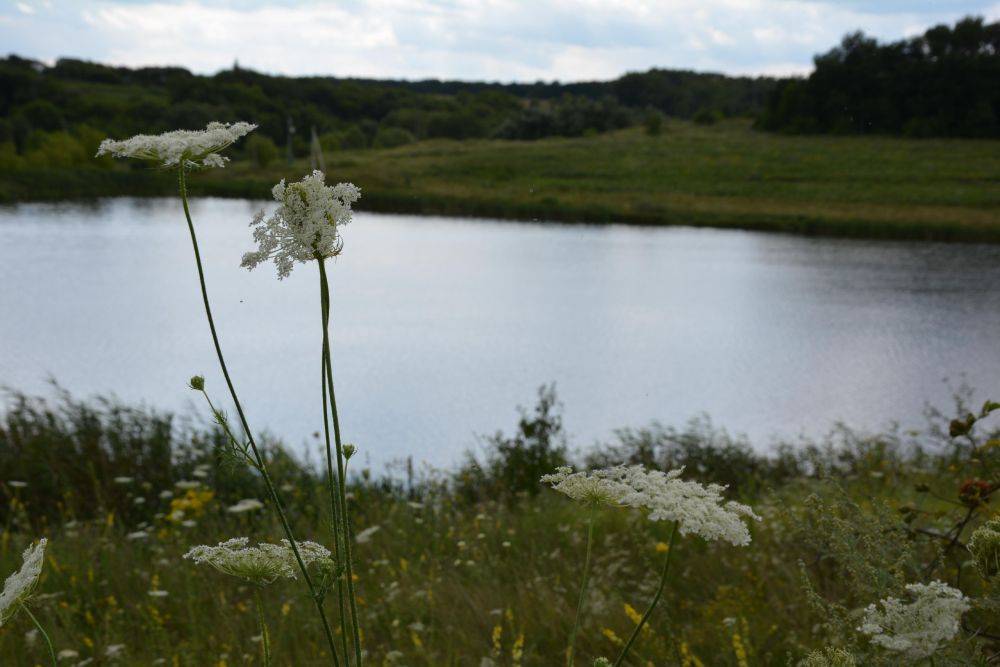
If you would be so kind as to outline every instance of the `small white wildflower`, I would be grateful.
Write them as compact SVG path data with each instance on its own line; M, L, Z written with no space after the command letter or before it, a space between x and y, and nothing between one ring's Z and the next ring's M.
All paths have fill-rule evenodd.
M555 474L542 476L542 481L553 484L553 488L576 500L590 504L604 503L646 510L651 521L675 521L682 535L695 534L707 540L723 539L736 546L744 546L750 543L751 537L743 518L761 520L749 506L732 501L724 501L722 494L726 487L715 484L704 484L680 479L683 468L667 472L646 469L641 465L620 466L588 472L574 472L568 467L558 468Z
M804 660L798 663L798 667L857 667L857 663L853 655L849 652L843 649L829 647L823 650L812 651Z
M107 646L104 652L105 657L110 658L114 658L121 657L125 650L126 646L123 644L114 644Z
M133 532L126 534L126 539L132 541L139 540L143 540L149 537L149 533L143 530Z
M235 504L227 508L227 512L237 514L258 510L263 508L266 506L261 501L254 499L241 499Z
M220 571L259 585L266 585L280 578L296 578L298 572L296 559L288 541L283 540L281 545L263 543L250 547L248 538L234 538L213 547L204 545L192 548L183 557L199 564L208 564ZM330 561L330 551L316 542L297 542L300 556L306 566L319 561Z
M22 556L23 562L21 569L11 575L5 580L3 590L0 596L0 628L13 617L21 606L29 600L36 586L42 570L44 550L48 540L42 538L39 542L25 549Z
M159 493L158 497L162 500L167 500L172 499L174 495L172 491L168 490L164 490Z
M380 530L380 525L374 525L355 534L355 541L360 544L369 542L374 534Z
M96 156L109 154L115 157L134 158L159 162L166 167L180 166L186 168L215 167L223 167L227 159L218 153L255 129L256 125L243 122L228 124L214 122L208 124L205 130L177 130L158 135L138 135L126 140L105 139L100 145Z
M186 480L181 480L175 483L175 487L182 490L191 490L200 488L202 484L198 481Z
M79 657L79 652L71 649L63 649L58 652L57 657L58 660L74 659Z
M543 475L540 481L547 484L551 484L554 490L558 491L579 502L590 505L609 504L618 504L626 492L631 490L618 481L604 474L606 471L596 471L589 473L585 471L574 472L572 468L567 466L563 466L556 469L554 473Z
M163 598L169 596L169 592L164 590L154 589L148 591L148 596L158 598Z
M146 501L147 500L143 497L135 497L133 501L135 505L144 505Z
M37 640L39 632L37 628L32 628L25 633L25 641L28 646L33 646Z
M961 615L971 607L962 592L939 581L934 581L929 584L910 584L905 587L913 599L909 604L891 596L866 607L859 631L870 636L872 643L893 652L898 653L908 660L917 661L933 655L942 644L952 639L960 630Z
M192 528L196 526L197 525L197 521L188 519L189 520L184 520L180 522L180 526L187 528Z
M134 481L134 477L124 476L118 476L113 479L115 484L124 485L129 485Z
M351 205L360 198L360 190L351 183L340 183L335 186L325 186L325 175L319 170L288 186L283 180L272 189L273 198L281 205L269 219L262 210L252 219L253 237L259 249L244 254L241 265L250 270L269 259L273 259L277 268L279 279L288 277L296 261L305 262L336 256L341 252L343 243L339 228L349 223L352 217Z
M18 489L27 487L28 485L26 482L17 480L11 480L6 483L13 488L18 488Z

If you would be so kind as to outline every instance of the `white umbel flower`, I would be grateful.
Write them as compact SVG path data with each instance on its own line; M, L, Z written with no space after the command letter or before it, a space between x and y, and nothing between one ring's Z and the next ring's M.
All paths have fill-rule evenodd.
M280 279L289 275L296 261L305 262L336 256L342 249L343 243L339 228L349 223L352 217L351 205L360 198L360 190L351 183L340 183L335 186L325 186L325 174L317 170L300 181L287 185L283 180L272 189L273 197L280 205L273 215L267 218L262 210L252 219L253 237L259 249L244 254L240 265L250 270L269 259L274 259Z
M21 606L30 598L37 584L43 565L44 549L48 541L43 537L39 542L27 548L23 553L23 564L21 568L6 579L0 599L0 628L13 617Z
M598 470L590 472L584 471L574 472L570 466L557 467L554 473L541 476L540 481L552 485L553 489L562 493L574 500L589 505L607 504L618 505L625 495L633 490L618 480L617 468Z
M745 546L750 543L751 537L744 518L760 520L750 507L733 501L725 501L721 495L726 487L715 484L704 484L679 479L683 468L667 472L646 470L642 465L620 466L588 472L574 472L568 467L559 468L554 474L543 476L541 481L553 484L554 488L576 500L586 503L603 503L647 510L649 520L677 522L679 532L683 535L696 534L707 540L725 540L736 546Z
M235 514L239 514L253 511L261 509L265 507L264 503L256 499L248 498L239 500L237 503L227 508L227 512Z
M100 145L96 157L109 154L115 157L133 158L158 162L167 167L181 166L187 168L223 167L228 159L220 155L220 151L235 143L239 139L255 129L256 125L244 122L229 124L212 122L203 130L178 130L156 135L138 135L126 140L105 139Z
M280 578L296 578L298 572L296 559L288 541L283 540L281 545L263 543L250 547L248 537L230 539L215 546L200 545L189 550L183 557L199 564L207 564L222 572L258 585L269 584ZM302 559L307 568L312 563L330 559L330 551L316 542L296 542Z
M961 615L971 607L962 592L939 581L934 581L929 584L910 584L905 588L914 600L908 603L891 596L866 607L859 631L870 636L871 643L901 655L906 660L917 661L933 655L942 644L952 639L960 630Z

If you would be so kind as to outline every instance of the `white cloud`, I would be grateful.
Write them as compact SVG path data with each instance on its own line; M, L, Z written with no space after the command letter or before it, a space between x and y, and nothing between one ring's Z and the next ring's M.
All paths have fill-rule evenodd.
M970 12L1000 17L1000 4L966 0L861 2L850 0L645 0L506 0L307 0L184 0L180 2L122 0L21 2L15 5L22 10L0 21L0 38L8 51L48 60L64 55L128 65L178 64L203 73L229 67L237 58L242 65L267 72L377 77L512 80L610 78L623 72L656 66L742 73L797 74L810 70L813 55L830 49L847 32L860 29L884 39L898 39L938 22L951 21Z

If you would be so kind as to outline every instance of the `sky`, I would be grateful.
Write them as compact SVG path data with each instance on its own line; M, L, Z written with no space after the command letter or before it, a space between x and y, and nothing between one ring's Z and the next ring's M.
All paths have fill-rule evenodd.
M61 55L126 66L179 65L204 74L239 65L268 73L418 79L430 78L501 81L599 80L656 67L757 75L808 74L814 55L831 49L845 33L859 29L883 40L894 40L920 33L928 27L972 14L1000 20L1000 0L534 0L179 0L0 0L0 51L52 62Z

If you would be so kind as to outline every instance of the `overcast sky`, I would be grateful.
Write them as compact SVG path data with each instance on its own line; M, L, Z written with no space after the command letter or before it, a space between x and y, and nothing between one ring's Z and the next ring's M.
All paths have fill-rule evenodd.
M993 20L1000 18L1000 0L573 0L344 0L340 1L256 0L93 0L0 0L0 50L48 61L69 56L122 65L181 65L200 73L229 68L237 58L241 65L271 73L404 78L444 78L511 81L606 79L655 66L741 74L784 74L809 72L813 54L830 49L846 32L858 29L887 41L913 35L932 25L975 13Z

